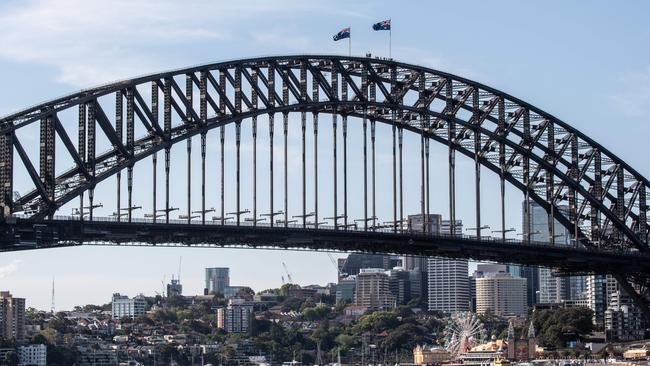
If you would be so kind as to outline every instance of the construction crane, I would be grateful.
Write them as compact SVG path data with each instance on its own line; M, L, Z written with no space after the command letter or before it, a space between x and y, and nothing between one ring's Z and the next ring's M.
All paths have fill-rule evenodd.
M179 264L177 277L177 281L180 283L181 270L182 260L182 256L180 256L179 260Z
M162 291L162 297L165 297L165 290L166 284L165 286L166 275L164 275L162 281L161 279Z
M291 275L285 262L282 262L283 267L285 272L287 276L287 278L290 284L294 283Z
M329 258L331 262L337 271L339 277L342 277L343 273L342 273L340 268L339 267L338 262L331 253L328 253Z

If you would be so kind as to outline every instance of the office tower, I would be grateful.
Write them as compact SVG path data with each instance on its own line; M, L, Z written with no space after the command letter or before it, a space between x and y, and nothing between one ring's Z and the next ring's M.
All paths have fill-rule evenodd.
M25 298L15 298L7 291L0 291L0 338L11 339L22 341L25 337Z
M391 293L395 299L397 305L404 305L408 304L411 299L411 290L410 273L400 268L389 271L389 289Z
M438 214L433 214L427 215L418 214L414 215L408 215L407 222L408 232L439 234L441 230L442 220L442 216ZM405 255L403 258L403 268L408 271L414 271L418 270L422 272L427 272L427 258L423 256ZM426 223L423 218L427 218Z
M340 278L336 287L336 301L342 300L352 302L356 299L354 297L356 285L356 276L349 276L344 278Z
M247 303L242 299L230 299L227 306L217 309L217 327L224 330L229 333L245 333L249 331L253 313L253 306Z
M391 260L389 255L377 254L371 254L353 253L348 255L346 259L342 263L339 260L340 269L341 273L349 276L352 275L356 275L364 268L380 268L384 270L388 270L391 269Z
M470 307L470 287L468 273L468 261L463 259L449 259L436 257L432 257L428 259L428 309L434 311L441 311L447 313L453 313L461 311L468 311ZM445 235L451 235L451 224L449 220L442 220L440 227L440 234ZM457 220L455 223L454 235L462 235L462 231L463 225L461 220Z
M217 267L213 268L205 268L205 288L207 293L211 294L215 294L224 295L226 287L230 286L229 272L229 268L223 267Z
M147 303L145 297L141 294L131 298L127 296L115 293L112 298L112 315L114 319L120 319L124 317L134 318L145 315L145 309Z
M506 272L504 267L504 272L498 273L491 272L476 277L476 312L482 314L490 313L500 316L514 315L519 316L525 316L527 313L526 288L526 279L512 276Z
M536 303L558 303L568 300L575 300L584 299L586 295L586 276L578 276L556 277L549 268L541 268L535 269L530 267L522 266L520 270L522 277L527 277L529 286L535 284L534 278L538 276L538 288L529 288L528 300L529 304L533 294L537 293ZM537 203L529 200L528 205L524 200L522 204L523 210L523 239L548 243L554 241L555 245L572 245L571 232L557 221L553 219L553 226L549 225L549 213ZM557 210L568 214L568 206L559 206ZM526 208L528 208L528 217L526 217Z
M383 310L395 307L395 297L390 293L389 284L389 276L381 268L370 268L366 269L362 269L360 273L356 276L355 297L355 305L361 306L365 306L370 310Z

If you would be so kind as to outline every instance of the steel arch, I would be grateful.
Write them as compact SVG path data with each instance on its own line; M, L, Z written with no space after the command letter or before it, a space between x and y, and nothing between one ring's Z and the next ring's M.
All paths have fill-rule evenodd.
M502 209L502 231L505 227L503 196L504 183L508 182L545 209L549 216L571 230L582 247L605 251L617 250L648 253L647 192L650 182L617 156L573 127L541 109L496 89L452 74L388 59L317 55L263 57L221 62L150 75L83 90L15 113L0 119L0 200L5 229L12 214L25 212L35 224L48 220L63 204L89 193L91 219L93 188L100 182L126 170L129 183L129 221L131 217L131 179L134 163L151 156L164 150L167 165L171 146L200 134L202 141L202 156L205 163L205 134L210 130L234 123L238 129L242 120L264 115L286 114L295 112L358 117L368 121L388 124L399 131L400 141L403 130L422 135L422 144L431 140L449 146L450 167L457 152L475 160L476 196L480 195L480 166L499 174L501 185ZM17 133L38 121L40 126L39 165L36 169ZM15 198L13 183L15 154L25 166L35 188L21 197ZM641 295L635 298L650 318L650 311L644 298L649 287L647 274L626 274ZM55 168L55 145L58 137L75 165L57 176ZM76 108L78 112L77 145L72 141L60 115ZM112 148L97 155L96 141L98 132L108 139ZM115 118L110 119L105 100L115 95ZM455 192L450 192L450 220L455 221ZM136 138L134 131L138 121L148 133ZM623 275L617 275L627 291L631 289ZM146 102L143 93L150 87L151 99ZM477 224L480 220L480 200L477 200ZM335 225L339 212L334 206ZM202 209L204 221L206 212L204 199ZM554 226L549 226L552 241ZM157 215L154 199L153 216Z
M579 131L544 111L498 90L448 73L384 59L351 57L297 55L228 61L151 75L85 90L15 113L0 120L3 161L13 161L13 145L22 160L32 167L15 132L34 122L41 121L41 145L45 145L57 135L62 139L77 165L56 178L42 157L40 172L30 172L36 188L16 201L12 199L12 163L6 164L2 170L3 187L2 200L5 215L20 207L35 210L35 218L50 215L60 206L95 186L98 182L131 166L137 161L190 137L220 126L263 114L295 112L332 113L362 117L365 109L367 118L422 134L479 161L481 165L497 173L540 204L564 225L575 231L583 244L597 246L619 245L633 247L641 251L647 251L647 180L623 161ZM92 158L74 154L74 148L57 116L60 112L77 106L86 110L84 118L93 118L114 145L113 149ZM110 94L120 94L147 126L149 134L133 141L128 147L111 132L112 124L97 99ZM153 109L144 100L137 88L150 83L171 100L165 118L174 110L185 123L164 130L153 117ZM200 112L189 102L174 77L184 76L200 89ZM297 74L302 67L309 74L315 87L325 94L325 99L313 100L306 94L307 80L298 80ZM345 102L333 94L331 80L325 79L334 71L337 75L337 82L352 90L352 98ZM271 92L269 88L269 69L281 80L285 95L280 96L277 87ZM232 88L248 88L253 96L249 99L242 91L228 96L224 82ZM368 88L381 91L376 100L368 100ZM403 102L409 93L418 93L415 102ZM556 209L562 201L568 201L569 211ZM435 100L442 101L442 109L435 110L432 106ZM481 136L479 145L470 141L473 134ZM251 79L253 74L262 79L262 87ZM226 77L218 81L213 74L221 71ZM262 106L252 104L251 98L260 99ZM211 83L215 91L208 91ZM208 117L209 106L213 113Z

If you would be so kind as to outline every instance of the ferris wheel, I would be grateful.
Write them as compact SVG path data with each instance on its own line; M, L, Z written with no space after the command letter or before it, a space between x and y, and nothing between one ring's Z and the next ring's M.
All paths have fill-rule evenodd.
M452 315L444 331L445 337L445 348L451 353L456 356L463 353L480 344L485 340L486 333L482 323L476 315L470 312L460 312Z

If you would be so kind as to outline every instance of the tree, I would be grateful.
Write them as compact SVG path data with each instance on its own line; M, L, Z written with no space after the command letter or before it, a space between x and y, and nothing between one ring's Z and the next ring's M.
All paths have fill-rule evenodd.
M592 319L593 313L591 309L580 307L575 308L557 309L549 309L535 312L533 318L533 323L539 335L540 344L545 347L563 348L567 342L583 339L587 335L593 331L593 326Z
M5 354L5 359L4 361L6 365L11 366L17 366L19 363L19 358L16 352L14 351L10 351Z
M391 352L402 349L412 350L416 345L426 343L431 343L431 340L425 327L410 323L406 323L399 326L390 332L388 336L382 341L382 347Z
M48 343L48 341L46 337L41 334L38 334L34 336L31 341L32 344L42 344L47 345Z
M237 297L239 297L245 299L252 300L252 299L255 294L254 290L253 290L249 287L242 287L237 293Z
M338 334L340 335L336 336L335 341L339 347L343 350L347 350L351 348L354 344L355 343L355 339L351 335L345 334Z
M399 321L393 312L377 311L363 316L359 319L358 323L353 326L352 329L353 334L358 334L370 331L375 333L379 333L385 330L393 329L399 325Z

